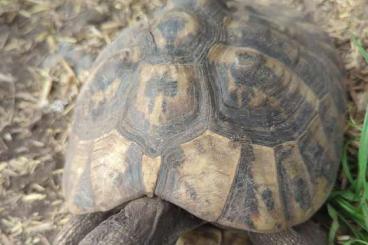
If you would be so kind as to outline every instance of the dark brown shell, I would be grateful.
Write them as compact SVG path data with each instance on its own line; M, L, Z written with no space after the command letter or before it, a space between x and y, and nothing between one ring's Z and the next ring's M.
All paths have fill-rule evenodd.
M343 74L334 50L324 35L314 26L300 19L246 7L230 10L216 0L182 1L172 1L150 21L123 31L116 40L104 50L95 63L93 71L78 100L64 177L64 187L66 198L72 211L78 213L107 210L144 195L155 195L175 204L205 220L233 228L263 232L275 231L303 222L319 209L330 191L336 177L342 140L345 105L344 91L342 86Z

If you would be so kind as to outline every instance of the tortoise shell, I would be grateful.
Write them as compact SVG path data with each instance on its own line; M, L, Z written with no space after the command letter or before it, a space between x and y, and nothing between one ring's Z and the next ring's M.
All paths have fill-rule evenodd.
M77 102L64 175L64 191L70 210L77 214L108 210L131 200L144 196L158 196L209 222L232 228L262 232L277 231L305 221L321 207L332 187L336 177L342 140L345 104L342 69L334 50L325 36L312 25L300 19L279 16L250 7L243 7L234 10L215 0L182 1L172 0L150 20L124 30L99 56Z

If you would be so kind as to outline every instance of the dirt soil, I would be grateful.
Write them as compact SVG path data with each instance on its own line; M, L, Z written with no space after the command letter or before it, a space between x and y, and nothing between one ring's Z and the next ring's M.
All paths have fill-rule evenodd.
M9 100L7 112L0 115L7 125L0 125L0 244L50 244L58 229L68 220L69 216L63 204L61 189L61 178L63 171L64 154L71 118L77 95L88 74L88 69L100 50L109 43L119 31L137 21L148 18L153 10L164 5L166 0L81 0L77 1L67 0L0 0L0 82L5 82L9 87L6 94L0 92L1 99ZM368 68L351 41L351 36L358 36L368 47L368 3L364 0L283 0L278 2L294 8L302 14L315 21L333 38L347 70L347 93L350 100L350 114L357 118L362 117L365 107L368 103ZM258 3L268 4L270 0L262 0Z

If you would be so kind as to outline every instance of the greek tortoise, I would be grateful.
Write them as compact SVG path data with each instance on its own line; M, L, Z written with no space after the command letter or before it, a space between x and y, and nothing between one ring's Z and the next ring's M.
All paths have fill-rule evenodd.
M188 222L192 228L202 222L209 222L224 228L264 233L279 232L306 221L321 207L333 186L337 173L343 134L345 104L342 67L328 38L313 25L303 20L286 16L274 11L251 7L230 8L218 0L170 0L165 8L157 12L152 19L124 30L98 57L77 102L64 173L64 192L68 206L72 213L90 215L89 213L109 211L140 198L164 203L182 215L192 216L180 219L182 223ZM149 218L150 214L142 215L150 209L141 203L142 208L135 220ZM180 225L174 233L187 227L177 220L166 231ZM158 232L157 227L148 232L151 236ZM98 223L107 217L99 213Z

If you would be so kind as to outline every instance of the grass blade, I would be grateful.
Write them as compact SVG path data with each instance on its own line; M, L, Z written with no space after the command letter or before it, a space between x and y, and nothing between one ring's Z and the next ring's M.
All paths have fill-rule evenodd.
M347 142L344 146L341 162L342 162L342 166L343 172L346 177L352 186L356 185L355 184L355 181L353 179L348 163L348 148L350 144L350 142Z
M368 105L367 107L367 111L366 111L362 129L361 134L359 151L358 152L358 166L359 164L358 182L357 187L359 191L362 191L363 189L367 189L367 177L366 179L367 174L368 154ZM366 193L364 190L364 194Z
M367 64L368 62L368 53L363 47L363 43L362 45L361 39L360 41L357 37L353 37L352 40L353 44L357 47L359 52L363 57L365 60Z
M330 205L327 205L328 214L329 214L332 219L332 223L330 227L328 241L329 241L329 245L333 245L336 237L337 230L339 229L339 225L337 213L335 209Z

